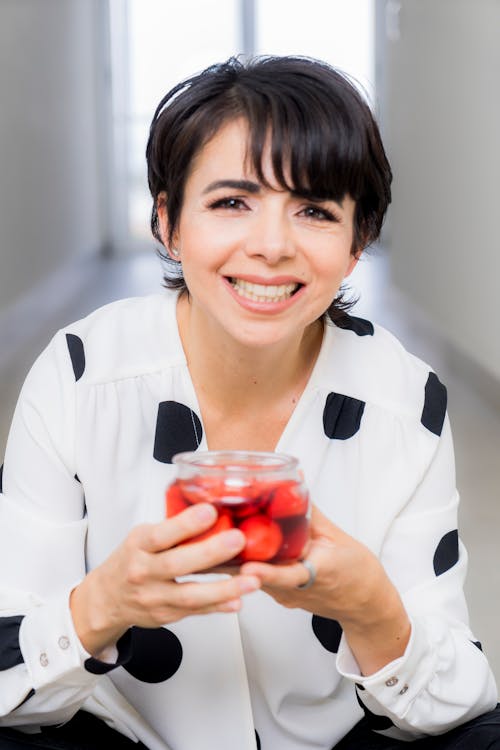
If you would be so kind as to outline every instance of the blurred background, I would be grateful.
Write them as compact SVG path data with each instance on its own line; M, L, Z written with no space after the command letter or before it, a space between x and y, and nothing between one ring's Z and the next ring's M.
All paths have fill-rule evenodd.
M351 278L360 299L353 313L374 319L397 334L408 349L428 362L448 386L450 416L455 437L458 483L463 498L459 529L471 555L467 590L472 624L500 680L500 554L497 539L500 533L500 243L497 232L500 196L500 0L231 0L4 0L0 0L0 465L14 406L26 372L57 329L113 299L160 290L161 270L149 232L149 211L144 152L149 122L160 97L178 80L233 54L303 54L322 58L353 75L378 117L394 173L394 198L381 243L370 250Z

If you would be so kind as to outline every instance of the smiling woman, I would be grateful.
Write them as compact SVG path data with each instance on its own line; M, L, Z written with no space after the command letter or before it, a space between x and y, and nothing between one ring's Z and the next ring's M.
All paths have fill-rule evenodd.
M297 190L284 188L275 178L269 137L264 143L257 168L246 159L250 134L246 121L240 117L222 125L218 132L196 154L183 189L183 205L177 222L171 222L167 214L168 196L162 190L157 197L159 232L165 243L174 245L181 261L184 280L191 295L181 298L178 309L181 335L190 352L200 351L199 342L209 343L212 353L239 343L259 347L262 356L266 346L273 346L272 356L284 366L285 352L297 349L311 337L318 342L319 321L334 299L343 280L355 265L360 249L353 247L354 201L347 195L337 200L307 196ZM204 366L203 378L206 384L207 372ZM190 334L186 329L189 316Z
M226 123L240 120L246 132L240 134L239 164L252 172L258 182L230 179L235 162L228 166L229 171L206 186L206 190L225 187L229 190L242 189L248 194L255 194L263 187L280 188L314 204L308 208L309 216L334 221L337 217L335 210L326 211L325 199L338 205L347 195L355 201L352 246L353 255L377 239L390 198L391 173L375 122L368 107L346 76L326 65L321 65L306 58L296 58L292 67L285 58L269 58L260 59L259 65L247 70L235 58L217 67L217 74L208 82L203 74L180 84L165 96L156 110L147 149L149 186L154 199L151 224L154 237L169 245L177 225L186 179L202 148ZM158 220L158 198L162 195L169 220L168 237L161 235ZM328 313L332 320L340 317L343 307L341 294L331 305ZM173 277L166 277L166 285L175 288L186 288L174 269ZM204 106L191 109L188 104L201 94L201 88L207 95ZM235 196L228 193L223 199L236 208Z
M243 64L233 58L177 85L161 102L154 116L147 149L153 232L170 264L162 294L116 302L61 330L32 368L20 397L7 446L0 503L0 726L0 750L15 747L73 748L145 746L152 750L185 749L394 750L415 739L421 749L500 748L496 686L480 644L470 628L462 588L468 560L457 530L458 497L445 388L427 364L410 355L392 335L377 325L349 315L340 288L366 246L377 238L390 198L391 173L371 111L347 78L322 62L294 57L257 59ZM165 515L164 495L175 476L174 458L179 452L211 450L273 451L298 458L313 502L309 539L298 562L262 562L243 533L251 522L262 531L265 518L234 521L207 500ZM283 513L278 532L296 530L294 515ZM245 564L221 574L236 557Z

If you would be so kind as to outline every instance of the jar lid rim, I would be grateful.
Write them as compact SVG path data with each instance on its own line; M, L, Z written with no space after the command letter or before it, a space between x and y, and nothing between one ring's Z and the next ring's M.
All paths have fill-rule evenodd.
M227 450L215 450L211 451L187 451L176 454L171 461L175 464L186 463L192 466L209 470L240 471L248 468L254 470L270 470L291 469L297 467L298 459L287 454L263 451Z

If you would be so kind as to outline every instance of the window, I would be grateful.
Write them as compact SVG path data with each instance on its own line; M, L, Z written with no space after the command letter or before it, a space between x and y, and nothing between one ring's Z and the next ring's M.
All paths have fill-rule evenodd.
M374 0L290 0L256 0L256 53L261 54L300 54L319 58L341 69L357 80L371 101L374 95Z

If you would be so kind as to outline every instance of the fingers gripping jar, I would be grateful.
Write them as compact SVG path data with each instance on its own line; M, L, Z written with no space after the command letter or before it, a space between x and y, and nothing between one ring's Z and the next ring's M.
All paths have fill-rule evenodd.
M176 481L166 490L166 513L170 518L195 503L208 502L214 505L218 512L217 522L207 531L189 541L194 542L231 528L238 528L245 534L246 544L243 550L231 560L231 564L240 564L247 561L263 561L271 563L287 563L299 559L308 539L310 512L309 497L296 458L278 453L234 451L181 452L172 459L178 470Z

